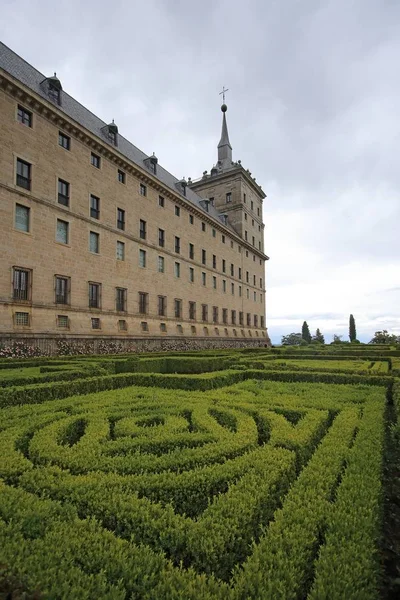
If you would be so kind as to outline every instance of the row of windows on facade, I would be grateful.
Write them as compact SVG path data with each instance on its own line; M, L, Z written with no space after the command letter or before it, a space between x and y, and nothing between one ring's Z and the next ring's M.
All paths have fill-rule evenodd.
M16 327L31 327L31 317L30 313L24 312L16 312L14 315L14 323ZM57 327L65 329L69 329L71 325L70 318L68 315L57 315L56 322ZM91 317L91 328L95 330L101 330L101 319L97 317ZM128 322L124 319L120 319L117 321L118 331L128 331ZM142 332L149 332L149 325L147 321L141 321L140 326ZM168 332L167 322L160 322L159 327L161 332L166 333ZM185 332L182 324L176 324L176 333L181 334ZM198 330L195 325L190 325L190 331L192 335L197 335ZM209 327L205 326L203 328L203 335L207 336L210 335L210 331ZM220 331L218 327L214 327L214 334L218 336L220 335ZM238 336L237 330L233 327L232 332L234 338ZM240 329L240 333L242 337L246 337L246 333L244 329ZM229 332L227 328L224 328L224 332L225 336L229 336ZM253 334L252 331L248 329L248 336L252 338ZM175 326L170 324L170 329L170 333L174 333L171 328ZM255 333L256 337L259 337L259 333L256 329ZM266 333L262 330L261 334L264 338Z
M33 113L20 105L18 105L17 116L18 120L23 124L29 127L32 127L33 119ZM69 152L71 149L71 138L63 132L59 131L59 145ZM101 169L101 157L92 152L91 155L91 164L95 167ZM157 167L157 160L147 160L147 165L152 172L156 175ZM125 185L126 182L126 175L124 171L118 170L118 180ZM115 131L108 129L108 138L115 144L116 140L116 135ZM232 203L232 192L227 192L225 196L225 203ZM244 204L247 204L247 200L246 193L243 193L243 200ZM250 203L251 211L254 211L254 202L252 199ZM214 205L214 197L210 197L209 200L210 204ZM257 216L260 217L260 208L257 206Z
M31 189L31 164L19 158L17 160L17 167L16 184L20 187L29 190ZM58 203L66 207L70 206L70 183L59 178L58 181ZM90 198L89 216L94 219L100 220L100 198L91 193ZM126 227L126 211L117 207L117 215L116 224L117 228L124 231ZM140 220L140 237L146 240L146 231L141 228L144 221ZM146 186L140 184L141 195L146 195ZM180 207L175 205L175 214L180 217ZM159 204L165 206L165 200L161 195L159 198ZM194 224L194 219L193 215L189 215L190 224ZM202 221L202 230L206 232L206 224ZM212 236L216 238L216 230L212 227ZM252 245L255 246L256 244L255 236L252 236ZM245 230L245 240L248 241L248 232ZM222 234L222 242L225 243L225 236ZM259 249L261 251L261 241L258 241ZM231 241L231 247L233 247L233 241ZM240 253L242 248L238 246ZM254 220L252 222L254 226ZM260 230L260 226L257 228Z
M21 231L29 232L30 228L30 208L17 203L15 210L15 228ZM57 219L56 232L56 242L68 245L70 241L69 222L65 221L61 219ZM89 251L96 254L100 252L100 233L89 231ZM125 242L116 240L116 258L121 261L125 261ZM147 251L139 248L139 266L145 268L147 260ZM146 221L140 220L140 239L146 240ZM174 246L175 253L181 254L181 238L175 235ZM158 241L160 247L165 247L165 230L159 229L159 234ZM158 272L165 272L165 258L159 255L158 260ZM195 260L195 249L194 244L189 243L189 259ZM207 251L202 248L201 255L201 261L203 265L207 266ZM180 263L175 261L175 276L180 278ZM215 254L212 255L212 268L217 270L217 258ZM189 281L194 282L194 269L190 267L189 274ZM226 274L226 260L222 258L221 263L222 272ZM230 276L235 277L235 267L233 263L230 264ZM242 279L242 269L240 266L237 270L238 279ZM246 283L250 283L250 276L249 271L246 271ZM256 275L253 275L253 285L256 286ZM263 282L261 277L259 281L260 288L262 288ZM205 280L202 284L206 285Z
M13 267L13 300L17 302L26 302L31 300L32 274L30 270L17 267ZM71 301L71 281L70 277L59 275L55 275L54 286L55 295L54 300L56 304L70 305ZM88 282L88 304L89 308L101 309L101 296L102 284L97 282ZM115 290L115 310L118 312L127 312L127 298L128 292L127 288L116 287ZM138 292L138 310L140 314L148 314L149 300L149 294L145 292ZM166 296L158 295L158 316L167 316L166 311L167 303ZM177 318L182 318L182 300L174 299L174 316ZM196 319L196 302L190 300L189 305L189 319ZM208 321L208 304L202 304L202 321ZM218 322L218 307L213 306L213 318L214 322ZM232 324L236 324L236 311L232 309L231 314ZM223 323L227 322L227 313L228 309L222 309ZM242 324L243 316L244 312L239 312L239 323ZM258 316L254 314L254 326L258 326ZM247 324L250 325L249 321L251 313L247 313ZM263 317L261 316L261 322L263 322Z

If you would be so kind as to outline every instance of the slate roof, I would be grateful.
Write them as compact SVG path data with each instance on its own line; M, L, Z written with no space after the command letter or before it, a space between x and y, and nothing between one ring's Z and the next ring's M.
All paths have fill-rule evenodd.
M22 83L50 103L51 101L44 88L40 85L48 76L42 74L0 41L0 68ZM103 143L108 144L115 150L115 147L106 136L107 124L91 112L62 89L61 94L61 105L56 107L62 112L102 140ZM145 160L150 157L118 133L118 151L128 159L142 168L146 168ZM185 198L203 212L215 219L221 224L223 219L216 209L210 204L208 213L201 204L202 198L187 186ZM175 184L179 181L158 163L156 175L151 174L176 193L181 193ZM232 227L226 225L232 232L237 234Z

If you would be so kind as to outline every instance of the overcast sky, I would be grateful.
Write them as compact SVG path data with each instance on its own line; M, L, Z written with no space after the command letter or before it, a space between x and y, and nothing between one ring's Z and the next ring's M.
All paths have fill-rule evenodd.
M272 340L277 344L283 334L301 330L302 321L307 320L312 331L319 327L329 342L334 332L347 338L349 313L354 313L359 340L368 341L376 330L385 328L400 335L400 129L400 0L193 0L116 0L112 2L84 0L1 0L0 39L46 75L56 71L65 90L108 123L113 117L121 133L146 153L155 152L161 164L175 175L196 178L215 164L221 124L219 90L227 86L227 119L234 160L241 159L267 193L264 203L265 249L270 258L267 267L267 323Z

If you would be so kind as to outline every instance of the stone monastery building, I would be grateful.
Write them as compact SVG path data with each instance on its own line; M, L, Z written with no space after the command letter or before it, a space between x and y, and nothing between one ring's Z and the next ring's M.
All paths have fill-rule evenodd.
M265 275L264 230L262 205L265 194L250 172L233 160L226 119L227 105L222 105L222 131L216 164L195 181L178 180L163 168L155 155L148 156L123 137L114 121L106 124L65 92L57 75L43 75L0 42L0 345L20 339L50 345L60 339L83 341L98 339L155 348L264 345L269 342L265 319Z

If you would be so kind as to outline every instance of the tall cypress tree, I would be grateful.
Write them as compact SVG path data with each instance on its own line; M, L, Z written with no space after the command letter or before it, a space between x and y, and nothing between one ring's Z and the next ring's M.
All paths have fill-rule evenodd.
M311 344L311 336L310 332L309 327L306 321L304 321L302 327L302 339L306 341L308 345L310 342Z
M356 328L354 316L351 314L350 313L349 324L349 337L351 343L357 339L356 332Z

